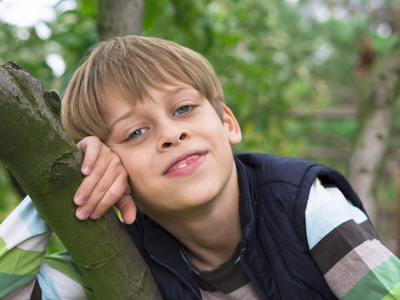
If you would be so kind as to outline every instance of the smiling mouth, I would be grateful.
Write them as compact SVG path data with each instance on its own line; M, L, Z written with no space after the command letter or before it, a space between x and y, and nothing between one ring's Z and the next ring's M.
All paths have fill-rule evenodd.
M163 174L163 175L172 176L178 176L185 175L191 173L205 161L206 154L204 153L198 153L200 152L195 153L191 152L193 153L184 153L184 154L177 157L172 161L169 167L168 166Z
M178 162L171 166L167 172L171 172L175 170L180 169L185 167L197 159L200 155L193 155L183 160Z

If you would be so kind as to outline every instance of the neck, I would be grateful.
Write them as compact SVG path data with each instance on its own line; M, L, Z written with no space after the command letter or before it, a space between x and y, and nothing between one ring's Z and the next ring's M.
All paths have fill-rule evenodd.
M157 220L157 222L179 240L183 246L188 257L192 264L201 270L210 270L214 269L224 262L229 259L241 238L241 229L239 211L239 191L236 167L233 168L232 176L221 193L202 207L194 209L192 212L185 212L184 217L181 215L178 219L175 215L174 219Z

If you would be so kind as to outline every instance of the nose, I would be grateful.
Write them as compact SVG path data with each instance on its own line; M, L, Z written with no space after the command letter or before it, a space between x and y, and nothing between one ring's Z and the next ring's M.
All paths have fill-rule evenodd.
M170 128L164 128L162 134L160 138L158 147L160 151L164 151L173 146L174 145L178 144L188 139L189 137L189 133L187 130L168 127Z

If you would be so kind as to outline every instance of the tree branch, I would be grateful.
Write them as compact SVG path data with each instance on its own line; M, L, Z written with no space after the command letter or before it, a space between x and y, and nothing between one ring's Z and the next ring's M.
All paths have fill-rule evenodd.
M386 156L394 115L394 105L399 96L400 82L400 43L399 42L392 53L382 64L378 70L378 74L372 85L371 90L367 98L363 99L360 106L360 125L349 164L349 178L354 188L362 199L369 214L372 220L376 220L376 191L382 171L383 162Z
M53 102L57 97L53 94L45 93L39 80L34 78L15 63L10 62L0 67L0 158L7 166L24 189L31 197L38 211L61 240L76 262L98 299L157 299L159 294L149 270L113 210L97 221L92 220L80 221L75 216L76 207L72 200L75 192L82 180L80 172L81 154L64 129L54 111L57 105Z

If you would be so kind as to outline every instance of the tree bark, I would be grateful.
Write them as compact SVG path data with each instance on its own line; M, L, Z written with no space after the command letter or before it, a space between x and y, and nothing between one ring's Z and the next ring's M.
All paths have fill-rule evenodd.
M80 221L75 216L76 207L72 198L82 179L80 168L82 161L81 154L64 129L54 112L59 110L59 98L55 92L45 93L40 81L34 78L12 61L0 67L0 158L7 166L24 189L31 197L39 212L61 240L76 262L98 299L160 299L159 293L149 270L113 210L97 221L92 220Z
M368 96L361 102L360 109L360 119L358 132L356 136L349 164L349 179L354 188L361 198L370 217L374 222L377 217L376 202L376 192L380 178L383 164L386 154L394 117L394 105L399 96L400 86L400 42L389 57L383 62L378 71L377 76L372 85Z
M141 35L144 0L118 0L114 1L104 0L98 0L99 9L99 13L98 17L97 28L100 40L105 40L114 37L123 36L132 34L137 35Z

